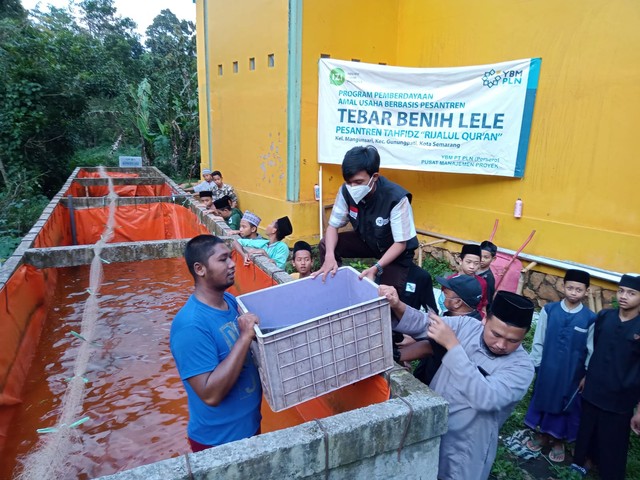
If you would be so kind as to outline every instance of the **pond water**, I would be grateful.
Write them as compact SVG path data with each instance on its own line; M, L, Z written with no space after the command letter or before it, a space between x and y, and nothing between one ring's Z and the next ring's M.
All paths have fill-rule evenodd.
M172 319L191 293L193 282L182 259L163 259L138 263L105 265L103 285L100 291L100 314L96 325L96 337L101 346L96 346L91 356L86 375L88 381L83 411L78 413L78 419L87 416L91 419L77 428L81 431L66 462L73 478L86 478L103 475L189 452L186 436L187 411L185 394L169 350L169 332ZM8 440L0 462L0 478L9 478L18 460L32 449L39 436L36 429L56 426L62 396L73 373L73 365L81 340L71 335L71 331L79 332L89 281L89 266L60 268L56 292L24 390L23 401L16 409Z

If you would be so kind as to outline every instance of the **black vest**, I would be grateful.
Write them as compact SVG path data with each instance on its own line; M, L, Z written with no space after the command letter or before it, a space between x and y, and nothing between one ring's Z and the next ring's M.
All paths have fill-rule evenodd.
M379 253L378 259L387 251L394 242L390 222L390 211L406 196L411 203L412 195L407 190L379 175L374 194L357 205L348 192L346 185L342 185L342 194L348 204L349 214L349 220L353 228L370 249ZM418 241L416 235L406 242L405 254L413 256L413 252L418 246Z

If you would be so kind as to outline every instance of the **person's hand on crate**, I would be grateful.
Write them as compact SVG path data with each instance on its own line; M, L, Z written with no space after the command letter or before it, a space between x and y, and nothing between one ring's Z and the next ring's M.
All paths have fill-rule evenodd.
M395 288L391 286L385 285L380 285L378 289L378 294L385 297L389 303L390 307L393 309L397 308L400 301L398 294Z
M252 340L255 336L255 331L254 326L259 324L259 319L256 314L249 313L245 313L237 317L238 327L240 332L240 336L246 337Z
M406 308L406 304L400 300L397 291L394 287L386 285L380 285L378 289L378 293L380 296L384 296L389 303L392 313L397 319L401 319L405 312Z
M371 280L375 282L376 277L378 274L378 270L376 266L375 265L366 269L360 273L359 278L361 280L366 277Z
M330 272L332 277L335 276L338 269L338 264L334 257L330 257L329 255L326 255L324 263L318 271L312 273L310 277L315 278L321 275L322 277L322 281L325 282L327 276Z

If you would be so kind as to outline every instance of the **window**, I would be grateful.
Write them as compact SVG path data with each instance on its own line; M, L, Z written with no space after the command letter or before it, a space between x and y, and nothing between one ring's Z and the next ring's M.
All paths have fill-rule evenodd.
M235 61L233 63L233 73L238 73L238 63L239 62Z
M269 54L268 57L268 66L269 68L273 68L275 65L275 58L274 54Z
M249 60L249 70L255 70L255 57L250 57Z

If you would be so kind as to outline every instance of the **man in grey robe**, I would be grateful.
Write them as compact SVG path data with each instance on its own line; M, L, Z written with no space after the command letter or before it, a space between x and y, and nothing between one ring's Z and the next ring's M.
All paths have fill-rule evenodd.
M379 292L389 300L395 318L393 329L415 337L427 337L443 346L448 351L442 359L442 363L429 386L449 402L448 432L441 439L438 480L484 480L488 478L496 454L499 429L525 394L534 376L534 365L521 344L532 322L533 305L528 299L510 292L501 291L496 294L490 315L482 322L467 316L441 318L432 312L426 314L406 305L400 301L394 288L382 285Z

